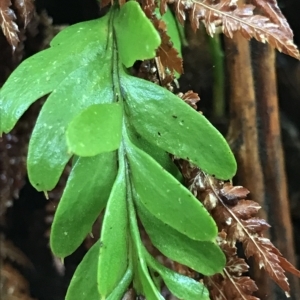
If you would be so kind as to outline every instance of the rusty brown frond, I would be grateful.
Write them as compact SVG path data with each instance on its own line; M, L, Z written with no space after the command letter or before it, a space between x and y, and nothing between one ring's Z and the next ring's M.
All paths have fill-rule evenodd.
M16 20L16 16L14 12L10 7L12 3L11 2L10 0L2 0L4 1L0 1L0 22L3 33L5 36L7 40L14 50L17 46L19 42L18 32L19 32L18 26L15 21Z
M192 108L197 109L197 104L200 100L200 99L199 95L191 90L190 90L185 93L179 93L178 96L186 103L192 107Z
M215 300L220 299L224 300L229 299L258 300L259 299L253 296L252 297L252 293L258 290L258 289L255 283L251 278L247 276L243 276L244 273L248 271L249 267L244 259L238 257L236 247L229 245L226 239L226 233L223 231L219 233L218 242L225 255L227 260L223 275L219 274L214 275L210 277L206 277L204 281L207 287L210 289L211 299Z
M4 35L9 43L12 47L13 51L15 50L20 40L18 35L19 31L19 27L17 23L17 17L23 23L25 29L33 16L35 10L33 0L15 0L14 3L17 12L17 16L12 8L11 9L12 3L10 0L0 0L0 25Z
M151 0L144 0L141 5L147 17L149 18L160 35L161 39L161 44L157 50L156 55L156 61L157 67L161 73L159 77L162 86L166 86L173 81L174 75L173 77L174 72L181 74L183 73L183 63L182 59L179 55L178 51L174 48L173 44L167 32L167 28L166 24L162 19L158 18L155 12L156 5L155 1Z
M181 169L186 181L187 185L191 191L205 206L210 212L218 226L219 232L219 244L226 256L227 262L223 275L220 274L204 279L210 289L211 295L214 299L258 299L252 296L252 293L257 290L255 283L250 278L242 275L247 271L248 267L243 259L237 257L235 247L237 242L242 243L246 258L253 257L260 268L264 268L269 275L288 295L290 290L285 272L289 272L300 277L300 272L284 258L278 249L273 245L269 239L263 236L263 232L271 226L266 221L257 217L256 216L260 208L259 204L254 201L245 199L249 192L246 188L239 186L234 186L230 183L219 180L206 174L196 167L185 161L180 161Z
M231 38L235 32L239 31L247 39L255 38L257 40L264 43L267 42L272 46L282 52L299 59L299 52L296 46L293 42L293 34L286 20L279 9L275 0L252 0L252 4L237 4L237 1L223 0L172 0L162 0L160 9L163 14L167 8L167 3L174 3L176 14L179 21L183 23L186 18L186 13L188 13L192 27L195 31L202 21L206 28L208 35L213 36L216 32L217 28L221 28L222 32L227 36ZM259 14L256 14L255 8L259 8Z
M251 3L256 7L260 8L263 13L275 24L277 24L281 30L285 32L290 39L293 39L293 33L286 19L283 15L277 4L277 0L251 0L250 3Z
M168 34L167 33L167 28L165 22L156 18L153 21L154 26L155 26L159 33L161 37L162 42L160 46L157 51L157 57L159 57L161 62L165 69L167 69L172 73L176 71L180 74L184 73L183 72L183 64L182 59L179 55L178 51L174 48L173 44Z
M33 0L15 0L14 3L20 17L20 18L23 22L25 29L31 20L34 14L35 9L34 5Z

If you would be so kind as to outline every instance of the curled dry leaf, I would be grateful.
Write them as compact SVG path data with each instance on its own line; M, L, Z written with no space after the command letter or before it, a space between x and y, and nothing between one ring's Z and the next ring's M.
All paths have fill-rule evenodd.
M245 199L249 192L247 189L241 186L233 186L229 183L225 183L221 189L220 190L219 195L226 204L233 205L237 203L239 201L237 200Z
M185 102L189 105L196 110L197 108L197 104L200 100L200 99L199 95L191 90L189 90L189 91L183 94L184 93L179 93L178 96Z
M1 0L0 3L0 25L5 36L8 42L12 47L13 51L15 50L19 42L18 32L19 32L18 26L15 22L16 18L16 16L14 12L10 7L12 4L10 0Z
M162 0L160 6L160 11L165 12L167 3L174 3L176 14L179 21L182 23L186 20L186 12L188 12L192 27L195 31L199 26L201 20L203 22L209 35L213 36L216 32L217 27L220 27L225 35L231 38L235 32L239 32L247 39L254 38L260 42L267 42L272 46L282 52L299 59L299 52L296 46L293 42L293 34L286 20L279 9L275 0L254 0L250 1L255 5L249 4L237 4L237 1L225 0L213 1L215 0ZM255 8L259 8L261 14L255 14Z
M258 212L261 207L257 202L249 200L240 200L236 205L231 208L232 212L240 219L248 219L255 216Z

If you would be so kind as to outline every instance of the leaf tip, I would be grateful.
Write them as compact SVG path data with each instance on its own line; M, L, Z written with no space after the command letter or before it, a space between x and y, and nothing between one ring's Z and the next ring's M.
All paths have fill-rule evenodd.
M43 191L44 195L47 200L49 200L49 196L47 191Z

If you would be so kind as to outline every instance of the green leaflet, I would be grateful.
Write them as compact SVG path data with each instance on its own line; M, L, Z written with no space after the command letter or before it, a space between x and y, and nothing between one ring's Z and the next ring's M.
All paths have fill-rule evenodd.
M94 300L99 300L99 293L97 287L97 280L96 282L97 274L97 263L99 254L100 242L98 241L92 246L86 254L83 259L78 266L73 276L68 288L65 300L81 300L85 299Z
M85 158L78 158L68 179L67 185L57 208L52 225L50 240L51 249L56 256L63 258L73 253L92 229L93 224L106 204L117 173L117 164L115 151L108 153L103 153L93 157Z
M153 58L155 57L155 51L159 46L161 42L160 36L141 8L139 2L131 1L124 4L121 8L115 21L114 26L116 30L117 45L118 47L120 59L127 68L132 66L136 60L143 60Z
M144 255L143 246L139 235L139 231L133 201L133 194L132 185L130 179L130 172L127 165L126 175L127 191L127 197L129 214L130 234L131 232L132 244L133 266L135 275L133 279L133 284L138 294L144 295L147 299L160 300L164 299L160 294L150 276Z
M193 240L174 229L155 217L138 201L135 202L138 207L138 214L146 231L155 247L165 255L173 260L185 265L202 274L209 276L221 272L225 265L226 260L224 255L220 248L215 243L207 241L197 241ZM204 226L203 230L205 230Z
M66 131L69 124L81 111L93 104L108 103L112 102L114 98L111 87L112 83L111 74L111 62L104 60L100 66L98 63L99 58L87 62L87 64L79 68L64 79L57 87L48 98L41 111L38 118L30 140L27 163L28 165L29 178L33 186L40 191L50 190L54 188L66 164L72 155L68 151L66 139Z
M109 152L118 149L121 141L122 110L120 104L115 103L111 104L97 104L90 106L80 114L72 120L68 127L66 134L69 151L79 156L93 156L103 152Z
M190 161L206 172L220 179L227 179L232 178L236 171L236 162L232 153L227 143L220 133L207 121L205 117L194 110L185 103L179 98L167 90L147 81L126 75L121 76L121 84L123 87L123 93L126 100L126 113L130 122L141 136L168 152L182 158Z
M179 182L160 166L148 155L144 152L140 150L128 141L126 144L127 157L128 156L133 184L139 199L151 214L155 215L155 217L174 228L183 234L188 236L193 239L198 240L213 240L217 234L217 228L214 221L207 211L199 201L183 186Z
M202 300L208 300L210 299L208 290L206 288L203 284L194 280L193 279L175 272L165 267L159 263L145 250L144 252L147 260L148 265L160 275L164 281L166 285L172 293L174 295L180 299L191 300L197 299Z
M135 267L136 277L138 277L142 288L142 290L140 290L138 286L134 285L137 291L142 293L146 298L147 299L160 300L164 300L164 299L160 294L155 285L150 275L148 270L147 265L143 257L139 256L135 259L136 262Z
M100 298L99 293L97 287L97 268L98 266L96 262L98 261L100 245L100 241L97 241L89 250L77 268L73 276L67 292L65 300L81 300L85 299L92 300L99 300ZM121 300L132 280L133 273L132 269L132 265L130 264L125 273L113 291L106 299L109 300Z
M128 287L132 281L133 275L132 265L131 267L130 265L126 271L126 272L121 280L110 295L107 298L107 300L112 300L123 299L123 297Z
M104 299L115 289L126 271L128 263L128 238L126 188L125 168L124 163L124 159L120 154L119 159L119 172L111 192L105 212L104 219L102 224L101 237L100 236L101 244L98 266L98 287L100 295Z
M51 43L51 48L40 52L25 60L10 76L0 91L0 132L8 132L14 127L16 122L32 103L41 97L51 92L72 72L96 57L99 53L103 53L107 36L107 26L105 26L108 21L108 15L100 19L81 23L71 26L57 35Z
M182 175L172 160L169 154L160 148L153 144L152 144L143 138L138 134L135 132L130 132L130 139L133 143L136 146L148 154L154 159L167 171L175 177L178 181L182 182L183 180Z

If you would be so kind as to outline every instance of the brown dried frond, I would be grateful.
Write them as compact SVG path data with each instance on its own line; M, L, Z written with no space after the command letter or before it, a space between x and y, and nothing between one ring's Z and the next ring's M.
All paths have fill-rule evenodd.
M287 279L284 274L284 271L287 271L299 277L300 277L300 272L291 264L284 258L280 252L270 241L270 240L261 236L251 236L251 237L243 239L243 247L247 258L253 256L256 262L260 268L264 268L270 276L286 293L288 295L289 290L289 285Z
M179 55L178 51L175 49L170 37L167 32L167 25L163 20L158 18L155 12L156 5L154 0L145 0L141 2L143 10L148 18L149 18L160 35L161 39L161 44L157 50L156 57L159 61L158 64L158 69L162 69L160 76L161 85L165 86L172 82L174 77L173 76L174 71L180 74L184 73L183 72L183 64L182 59Z
M156 4L154 0L141 0L141 5L146 15L150 20L155 16L155 12Z
M213 36L216 32L217 27L221 27L223 33L227 36L231 38L235 32L239 31L247 39L255 38L257 40L264 43L267 42L272 46L276 48L280 51L298 59L300 58L298 50L292 39L293 35L289 26L278 7L275 0L253 0L251 4L243 4L237 5L237 1L225 0L162 0L160 8L162 12L165 12L167 3L174 3L177 17L182 24L186 18L186 11L188 12L193 30L199 29L199 21L203 22L209 35ZM259 8L262 15L254 14L255 8Z
M189 105L196 110L197 108L197 104L200 100L200 99L199 95L191 90L189 90L189 91L183 94L184 93L179 93L178 96L185 102Z
M226 239L226 233L223 231L219 233L218 240L219 245L223 251L226 257L226 265L223 271L223 274L217 274L213 276L204 278L204 281L207 287L209 287L210 293L212 299L225 299L223 300L232 299L258 300L258 298L252 296L253 292L257 291L258 289L254 281L250 277L242 275L248 271L249 267L244 259L238 257L236 247L229 245Z
M227 264L224 271L225 277L219 276L214 278L213 282L208 282L212 296L216 295L214 299L257 299L250 295L256 290L252 284L243 276L236 274L231 274L235 267L239 270L246 270L242 260L236 257L236 252L233 251L237 242L241 242L243 247L246 258L253 256L255 261L260 268L264 268L271 278L288 294L290 290L285 272L289 272L300 277L300 272L282 256L280 252L271 242L271 241L263 236L263 232L271 226L266 221L255 216L260 208L259 204L254 201L244 199L250 191L240 186L234 186L230 183L219 180L206 174L196 167L185 161L180 161L179 163L187 185L191 191L205 206L209 210L217 224L220 234L222 238L220 244L227 258ZM244 283L249 284L248 294L243 292L242 288ZM237 291L241 291L239 295L235 294ZM230 268L227 267L230 262Z
M293 33L286 19L282 13L279 7L278 8L277 0L250 0L249 2L253 4L256 7L260 8L263 13L275 24L279 25L280 29L286 33L290 39L293 39Z
M12 47L14 51L19 42L18 32L19 32L18 26L15 21L16 21L16 16L14 12L10 7L12 4L10 0L1 0L0 3L0 25L5 36L9 44L12 46Z
M24 27L25 29L31 20L34 14L35 9L33 0L14 0L14 4L18 12L18 14L24 25Z
M14 51L18 45L20 41L19 34L19 27L17 23L17 17L14 11L11 7L13 3L9 0L0 0L0 25L2 29L4 35ZM18 18L23 24L23 28L26 28L32 18L34 14L35 10L34 3L33 5L34 0L14 0L13 4L16 8L18 14Z
M154 18L153 21L154 26L155 26L159 33L162 41L160 46L157 51L157 57L159 57L164 68L171 72L172 73L175 71L182 75L183 71L183 66L182 59L179 55L178 51L174 48L173 44L168 34L167 33L167 27L164 21Z

